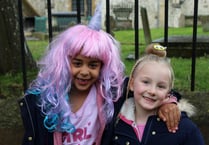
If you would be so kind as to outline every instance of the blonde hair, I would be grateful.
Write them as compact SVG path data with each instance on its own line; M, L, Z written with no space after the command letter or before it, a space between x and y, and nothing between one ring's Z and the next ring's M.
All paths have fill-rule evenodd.
M173 69L170 63L170 59L166 57L166 48L156 43L152 44L151 44L146 47L145 52L146 52L144 56L138 59L132 68L131 72L130 73L129 81L127 87L127 92L126 96L128 96L128 93L130 89L130 82L131 78L133 78L135 74L136 69L140 67L143 67L146 63L151 62L163 63L164 64L169 68L170 72L170 89L173 88L174 82L174 74Z

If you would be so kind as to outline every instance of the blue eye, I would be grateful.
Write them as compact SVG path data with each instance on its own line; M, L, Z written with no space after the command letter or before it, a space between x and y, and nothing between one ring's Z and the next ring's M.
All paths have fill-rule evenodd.
M146 80L141 81L145 84L148 84L150 82Z
M167 89L169 87L165 84L160 84L159 86L158 84L158 88L163 89Z
M164 86L159 86L159 88L167 88Z

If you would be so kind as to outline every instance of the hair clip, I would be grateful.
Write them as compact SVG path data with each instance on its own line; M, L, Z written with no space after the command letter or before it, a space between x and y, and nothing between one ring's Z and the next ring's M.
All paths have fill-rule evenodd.
M162 51L165 51L166 49L167 48L163 46L158 44L155 44L154 47L154 49Z

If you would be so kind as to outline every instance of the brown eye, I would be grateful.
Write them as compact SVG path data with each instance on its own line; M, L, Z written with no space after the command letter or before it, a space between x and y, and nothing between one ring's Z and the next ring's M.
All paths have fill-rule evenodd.
M89 64L89 68L94 69L95 69L101 66L101 62L99 61L91 61Z
M75 67L79 67L83 64L82 63L81 61L73 60L72 63L73 66Z

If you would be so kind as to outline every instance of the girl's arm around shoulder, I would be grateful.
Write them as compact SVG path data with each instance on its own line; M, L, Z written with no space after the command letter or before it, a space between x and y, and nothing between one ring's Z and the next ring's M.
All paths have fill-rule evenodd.
M178 129L178 125L180 118L180 111L178 106L177 105L178 101L180 100L181 96L177 91L173 90L169 93L169 97L159 109L158 114L161 119L166 122L167 127L170 132L174 132L175 133Z

